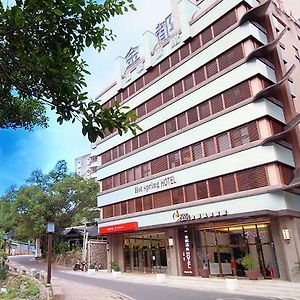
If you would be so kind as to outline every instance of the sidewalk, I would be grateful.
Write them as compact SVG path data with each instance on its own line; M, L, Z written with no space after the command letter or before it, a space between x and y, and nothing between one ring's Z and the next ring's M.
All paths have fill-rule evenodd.
M52 278L52 285L57 285L61 287L64 296L64 300L101 300L128 300L130 299L122 295L109 290L94 286L86 284L74 283L74 282L62 279Z
M220 292L226 292L234 294L239 294L255 296L259 296L277 299L290 300L300 300L300 283L289 282L276 279L270 280L259 280L237 279L238 285L236 290L232 291L227 289L226 279L218 278L185 277L181 276L170 276L166 275L164 282L157 282L155 274L142 274L122 273L118 278L114 278L111 273L104 270L93 273L95 274L90 274L87 272L76 272L69 270L65 270L64 272L84 276L102 279L107 279L144 284L157 285L163 285L177 288L181 288L197 290L202 290ZM89 297L87 298L77 298L80 299L101 299ZM121 299L123 298L102 298L105 299ZM111 297L115 297L116 295L111 294ZM60 283L62 287L64 286Z

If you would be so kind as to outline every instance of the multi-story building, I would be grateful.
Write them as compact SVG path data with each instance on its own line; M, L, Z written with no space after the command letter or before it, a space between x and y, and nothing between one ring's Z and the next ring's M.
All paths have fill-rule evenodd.
M96 178L97 174L96 173L99 165L97 156L90 157L90 154L85 154L87 155L84 155L75 159L75 173L79 176L85 179Z
M300 74L299 59L300 39L299 12L291 14L281 1L233 0L213 0L195 1L182 0L172 2L172 13L156 27L155 33L148 31L144 34L143 54L137 47L132 47L126 56L117 58L117 80L98 96L98 100L106 107L118 100L134 109L138 116L138 123L143 129L137 136L110 134L104 139L93 144L91 156L99 162L97 176L100 186L98 205L101 209L100 234L109 236L109 261L117 261L124 272L146 272L165 271L174 275L205 275L209 271L210 275L221 276L229 274L245 275L239 260L249 252L262 276L272 276L290 280L298 279L294 264L300 260L300 215L299 176L300 154L298 121L300 93L296 88Z

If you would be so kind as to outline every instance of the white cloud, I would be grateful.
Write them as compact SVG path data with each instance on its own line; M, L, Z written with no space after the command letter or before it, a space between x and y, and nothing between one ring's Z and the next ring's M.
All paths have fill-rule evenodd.
M115 80L115 59L119 56L125 56L130 48L131 46L142 45L144 32L148 30L154 32L157 24L170 14L171 10L171 0L153 0L149 1L141 0L135 0L134 4L137 10L135 11L130 10L130 11L121 16L117 16L111 20L108 26L117 36L113 42L109 42L105 50L99 53L95 50L90 48L85 51L83 58L88 62L91 75L87 77L88 91L91 98L95 98L106 86Z
M59 159L67 160L70 171L74 171L74 164L75 158L89 153L90 149L90 144L87 138L82 136L80 124L65 123L62 125L58 125L54 113L49 111L50 121L49 128L45 129L37 129L32 132L21 134L13 144L11 152L9 156L5 156L0 155L0 159L6 160L6 165L2 173L0 171L0 195L11 184L21 185L34 169L41 169L45 173L51 170ZM91 98L95 98L108 84L115 80L114 76L115 72L115 61L116 57L126 55L131 46L142 45L143 37L143 33L148 30L154 31L157 24L162 21L171 11L170 0L153 0L149 1L141 0L135 0L134 3L138 11L130 11L122 16L118 16L112 19L109 26L117 36L116 40L109 43L106 49L100 53L92 49L87 49L82 57L88 62L91 75L87 79L87 90ZM0 143L0 154L2 152Z

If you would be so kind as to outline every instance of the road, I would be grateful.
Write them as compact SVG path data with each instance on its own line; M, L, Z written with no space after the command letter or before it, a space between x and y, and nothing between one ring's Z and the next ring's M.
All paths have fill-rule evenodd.
M249 296L226 293L221 293L213 291L195 290L187 288L179 288L162 285L154 285L121 281L113 279L106 279L86 276L78 272L74 273L66 272L63 270L57 269L53 269L53 276L56 278L71 281L75 283L86 284L87 290L89 286L107 289L126 295L129 298L136 300L184 300L182 299L191 300L260 300L275 299L273 298L268 298L253 296ZM10 260L27 268L34 268L38 270L46 270L46 266L36 263L31 256L15 256L10 258Z

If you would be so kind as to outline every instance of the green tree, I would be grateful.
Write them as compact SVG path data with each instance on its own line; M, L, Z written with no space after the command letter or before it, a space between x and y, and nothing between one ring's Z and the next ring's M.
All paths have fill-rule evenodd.
M23 127L30 130L36 125L46 127L47 123L45 105L49 105L59 115L57 120L60 124L66 121L79 119L82 124L82 134L88 136L89 140L93 142L99 137L103 138L106 130L112 131L115 127L120 134L129 130L135 134L140 128L135 124L136 116L128 107L121 107L118 102L112 108L104 108L97 102L89 101L87 93L82 90L86 88L85 75L88 74L86 62L80 56L86 47L92 46L100 51L106 47L106 41L114 40L114 35L107 25L110 19L116 15L121 15L130 8L135 9L131 0L106 0L101 4L96 1L76 0L17 0L10 6L4 7L2 0L0 3L0 128L16 128Z
M16 237L25 240L39 238L44 236L47 221L51 221L55 223L56 233L60 234L64 228L73 225L81 225L83 217L90 218L95 217L93 209L96 205L96 201L98 189L98 184L93 180L86 180L74 175L68 174L65 168L66 165L64 161L60 161L52 171L45 175L38 171L34 171L31 176L26 185L21 187L15 191L13 199L10 203L11 228L6 228L6 231L14 227ZM3 200L8 196L4 195Z

